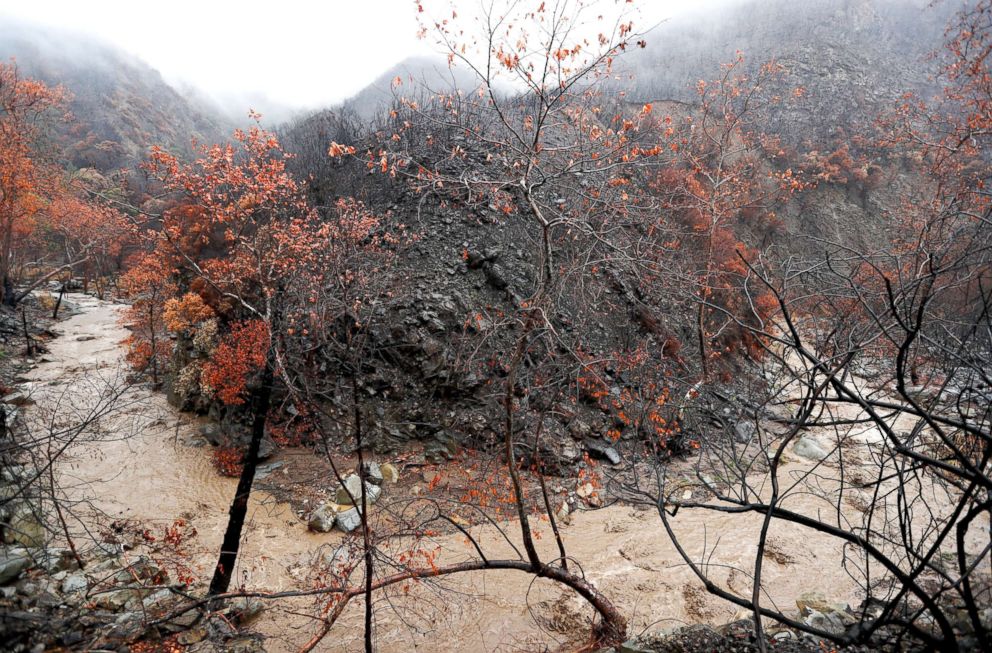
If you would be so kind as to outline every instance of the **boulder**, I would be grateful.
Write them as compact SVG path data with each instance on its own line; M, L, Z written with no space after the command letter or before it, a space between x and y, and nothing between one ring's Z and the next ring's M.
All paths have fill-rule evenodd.
M809 626L815 628L837 635L842 635L846 630L849 625L856 621L853 617L844 613L835 612L823 613L812 609L804 619L804 623Z
M257 457L258 461L265 461L272 457L277 452L277 446L269 437L264 437L260 442Z
M232 639L226 643L224 649L225 653L264 653L265 649L262 643L257 639L248 636Z
M154 608L170 599L174 594L168 589L161 589L143 598L142 603L143 608L146 610Z
M20 502L12 510L5 531L8 540L29 547L43 547L45 542L46 530L32 506L25 502Z
M206 438L209 443L214 446L219 446L224 443L224 437L220 427L218 424L212 422L201 425L199 432L202 436Z
M796 606L800 613L804 615L808 614L812 610L827 611L830 609L824 594L816 591L802 593L796 600Z
M572 437L579 441L592 437L592 428L590 424L580 419L576 418L569 423L568 430Z
M757 434L757 426L752 422L742 421L736 423L734 427L734 440L741 444L749 444Z
M20 574L31 566L32 561L25 549L17 548L4 550L0 555L0 584L5 584L16 580Z
M361 526L361 516L358 508L350 508L341 512L336 514L336 524L339 529L345 533L349 533Z
M502 290L507 288L509 283L505 269L499 264L484 265L484 274L489 285L498 290Z
M352 474L344 479L344 486L338 489L336 495L336 503L343 505L352 505L352 498L354 498L355 503L360 504L362 499L362 486L360 477L356 474ZM381 488L370 483L365 482L366 500L367 504L374 504L378 499L381 493Z
M20 407L33 404L34 402L28 394L24 392L13 392L3 397L0 401L4 404Z
M595 458L608 461L612 465L616 465L620 464L621 460L619 453L612 444L600 439L587 439L584 444L587 451Z
M816 461L821 461L825 459L829 456L828 450L816 440L808 436L803 436L798 440L794 446L794 453L805 458Z
M132 589L120 589L95 595L94 598L94 603L97 607L113 611L119 611L124 609L128 604L135 603L140 601L140 597L137 591Z
M622 643L618 649L619 653L651 653L656 650L654 647L649 644L642 644L638 639L631 639Z
M246 624L262 613L264 609L264 604L260 600L248 597L240 597L232 600L225 609L223 614L236 623L241 624Z
M69 548L51 548L40 555L38 562L40 566L50 573L55 573L77 569L79 564Z
M326 533L332 530L335 524L336 515L342 508L336 504L329 503L322 505L312 513L309 521L308 526L311 531Z
M375 485L381 485L383 481L383 474L381 470L381 466L376 462L372 461L367 461L363 463L363 469L364 475L367 481Z
M806 615L815 610L824 613L839 612L847 614L851 608L847 602L835 602L827 600L822 592L812 591L801 594L795 601L797 608L802 615Z
M67 594L78 592L87 590L88 582L84 574L80 572L67 576L62 582L61 589L62 593Z
M386 463L380 466L383 482L387 484L393 484L398 482L399 476L399 471L392 463Z
M285 461L278 461L259 465L256 469L255 480L263 480L278 470L286 465Z

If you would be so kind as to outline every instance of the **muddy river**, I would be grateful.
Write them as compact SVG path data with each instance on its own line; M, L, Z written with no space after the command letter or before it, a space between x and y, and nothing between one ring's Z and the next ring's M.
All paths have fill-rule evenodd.
M126 407L103 422L100 434L74 445L58 467L61 482L70 498L88 498L92 504L78 507L74 531L106 529L114 520L129 519L159 531L178 517L188 520L198 532L187 550L204 583L220 542L236 480L218 476L210 462L210 448L190 446L201 424L196 417L176 412L161 394L139 385L123 394ZM473 651L553 649L582 636L591 610L549 582L534 583L523 573L509 571L471 573L452 577L440 585L422 584L380 596L376 610L378 651ZM615 506L575 513L563 532L568 551L594 584L628 616L631 635L695 623L725 623L737 610L708 595L679 557L654 511ZM119 324L120 306L77 294L70 297L80 312L56 326L62 335L49 344L50 354L29 375L39 415L80 412L121 377L124 369L122 341L127 332ZM311 533L289 505L279 503L263 492L255 492L235 580L246 588L272 591L309 587L305 569L318 551L341 544L344 535ZM765 577L769 601L789 611L798 595L813 589L857 605L856 587L842 567L840 546L801 529L779 524L773 528L769 547L780 553L766 564ZM711 564L750 569L755 553L754 535L760 520L685 511L674 521L688 549L698 556L709 555ZM295 650L315 632L313 597L269 604L252 626L267 637L267 650ZM361 648L363 602L355 600L317 650L348 651ZM439 536L431 543L444 563L468 558L472 552L463 536ZM495 557L506 547L489 526L472 530ZM723 578L740 593L750 593L750 580L744 572L727 571ZM546 529L538 543L552 558L557 557L551 533Z

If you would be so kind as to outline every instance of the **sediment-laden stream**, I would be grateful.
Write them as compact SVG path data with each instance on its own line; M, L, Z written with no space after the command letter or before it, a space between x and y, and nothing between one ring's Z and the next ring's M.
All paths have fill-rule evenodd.
M201 422L170 407L162 394L138 385L124 393L124 408L105 423L101 436L72 447L57 469L70 498L91 500L92 508L79 507L84 523L72 524L75 531L105 529L112 520L129 519L159 530L177 518L187 519L199 533L188 548L202 583L208 580L236 482L218 475L211 465L209 448L191 446ZM484 651L551 646L583 637L590 609L546 580L535 584L529 575L509 571L467 573L437 584L397 587L377 603L377 643L380 651L437 650ZM631 634L695 623L725 623L737 609L708 595L678 555L655 512L617 505L574 514L563 535L570 555L593 583L629 617ZM62 335L49 344L50 354L29 376L39 415L57 409L60 403L85 404L120 377L125 366L120 341L127 335L119 322L120 306L77 294L70 297L80 312L58 325ZM321 547L336 546L346 537L338 533L314 534L290 507L261 492L254 492L235 582L251 590L308 589L306 567ZM764 584L771 590L767 600L789 612L799 594L813 590L857 605L856 587L843 568L837 543L790 525L775 524L769 543L774 554L765 566ZM758 518L685 511L674 521L686 547L697 555L712 555L710 563L748 570L753 565ZM299 598L269 605L252 626L267 636L267 650L293 650L313 634L316 624L305 615L313 610L314 598ZM317 650L346 651L360 647L362 602L355 601ZM447 563L470 557L473 551L462 535L454 534L434 538L439 561ZM492 526L471 530L492 557L507 553L508 546ZM749 595L750 579L742 572L727 571L729 586ZM539 545L551 558L557 557L551 532L543 526Z

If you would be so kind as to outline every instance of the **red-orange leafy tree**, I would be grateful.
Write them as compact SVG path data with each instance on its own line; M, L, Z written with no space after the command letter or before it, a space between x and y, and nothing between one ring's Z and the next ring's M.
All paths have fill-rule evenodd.
M150 373L153 383L158 386L163 371L172 351L172 346L163 314L166 302L177 292L174 270L162 258L152 254L143 254L131 261L128 271L121 277L120 284L123 295L131 301L123 316L123 320L130 330L130 335L123 341L128 350L127 359L137 371Z
M0 301L13 306L30 291L62 271L87 263L98 266L119 255L126 241L124 220L117 212L94 205L79 197L67 183L64 174L47 154L43 145L43 127L47 119L63 118L67 95L60 87L51 88L38 81L21 77L15 64L0 62L0 285ZM26 288L16 289L17 285L27 279L30 268L36 269Z
M300 187L285 170L286 156L274 135L256 126L234 132L234 144L201 148L201 157L187 165L162 149L153 149L147 168L173 196L174 207L163 214L161 227L149 231L154 255L170 263L189 306L175 306L174 326L185 328L210 321L207 312L185 293L195 291L219 318L221 340L200 370L191 368L200 387L227 405L245 405L251 420L251 432L220 555L210 587L210 594L225 593L232 577L270 403L278 356L272 335L283 328L288 287L316 271L314 254L326 239L326 229L304 199Z
M752 74L745 71L743 58L740 54L734 62L725 65L722 77L712 82L698 82L700 107L679 121L666 120L661 126L676 159L656 176L653 186L662 201L666 223L656 231L664 240L654 252L659 253L680 249L685 276L673 286L691 289L696 314L695 335L703 379L708 382L713 361L739 350L756 356L760 350L750 331L738 321L745 318L750 325L759 324L773 306L773 300L760 292L750 307L742 304L749 274L745 263L756 254L742 234L761 234L774 229L778 220L776 213L790 194L806 187L799 170L777 170L765 159L758 125L763 109L788 100L770 95L766 89L785 75L784 68L773 62L761 66ZM751 317L741 318L746 309L751 308ZM664 257L653 268L666 263Z

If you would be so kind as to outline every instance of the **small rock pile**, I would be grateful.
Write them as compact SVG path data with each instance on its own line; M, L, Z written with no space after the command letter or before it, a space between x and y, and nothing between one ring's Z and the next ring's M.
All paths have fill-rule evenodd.
M396 483L399 478L398 469L391 463L380 464L375 462L366 462L363 470L365 479L364 488L361 477L357 474L353 473L344 477L342 486L337 488L332 501L323 503L311 513L308 525L310 530L318 532L328 532L336 527L343 532L348 533L361 526L361 506L364 498L366 505L371 506L379 500L386 485Z

